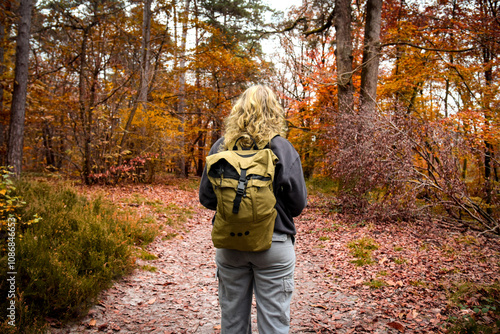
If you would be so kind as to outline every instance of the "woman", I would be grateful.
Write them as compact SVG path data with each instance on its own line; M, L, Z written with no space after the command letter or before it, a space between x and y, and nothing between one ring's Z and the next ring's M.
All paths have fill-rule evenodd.
M218 140L210 150L209 155L232 147L237 140L243 148L251 148L256 143L259 148L269 146L279 160L276 165L273 187L276 198L276 208L277 212L271 248L261 252L246 252L228 249L216 249L216 260L219 283L219 301L221 308L221 325L222 333L230 334L251 333L251 314L252 294L255 294L257 305L257 319L259 332L263 334L276 333L288 333L290 324L290 305L294 284L293 277L295 265L295 256L294 245L296 230L293 219L301 213L307 202L307 193L300 158L298 154L289 141L277 135L283 133L285 126L283 109L279 104L276 96L268 86L256 85L247 89L238 99L226 121L224 137ZM217 202L212 186L207 177L206 167L201 180L199 198L202 205L211 210L216 210Z

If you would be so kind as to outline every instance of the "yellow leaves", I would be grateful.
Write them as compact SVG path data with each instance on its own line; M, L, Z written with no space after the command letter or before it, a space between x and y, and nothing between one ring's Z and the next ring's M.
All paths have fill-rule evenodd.
M471 144L476 148L484 148L485 142L492 144L500 142L500 132L499 121L498 119L490 118L488 114L485 110L471 109L466 109L455 114L450 117L450 127L452 126L459 130L468 141Z
M42 218L35 214L31 220L25 222L21 218L20 209L26 205L26 203L20 196L11 196L12 192L15 188L10 179L10 173L6 168L2 167L0 171L0 229L3 229L15 222L16 226L16 230L20 230L16 233L18 238L22 238L22 233L20 232L23 228L39 222Z
M29 226L30 225L38 223L42 220L42 217L38 216L38 214L35 214L32 219L26 222L25 225Z
M132 153L130 150L124 150L119 153L123 156L124 156L128 155Z

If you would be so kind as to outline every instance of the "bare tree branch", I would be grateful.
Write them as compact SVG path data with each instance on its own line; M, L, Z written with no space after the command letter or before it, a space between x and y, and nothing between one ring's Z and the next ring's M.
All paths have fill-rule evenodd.
M312 34L320 33L329 29L334 23L335 11L335 7L329 15L326 22L323 26L317 28L306 32L304 32L304 34L306 37Z
M400 45L404 45L419 49L428 51L443 52L459 53L463 52L467 52L475 50L475 48L459 49L456 50L450 49L430 48L417 45L412 43L406 42L393 42L389 43L385 43L380 46L382 47Z

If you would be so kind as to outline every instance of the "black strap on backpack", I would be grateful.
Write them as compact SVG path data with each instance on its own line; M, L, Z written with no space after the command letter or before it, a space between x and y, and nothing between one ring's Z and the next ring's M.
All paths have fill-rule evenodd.
M247 170L245 169L241 169L241 172L238 184L235 198L233 202L233 208L232 210L233 214L237 214L239 212L239 208L243 197L244 195L248 180L246 176ZM240 136L235 142L233 148L233 150L238 150L237 144L240 139L244 138L244 136ZM251 141L252 139L253 145L253 149L258 151L258 147L254 138L250 136Z
M233 148L233 150L238 150L237 144L240 139L244 138L244 136L242 136L238 138L235 142ZM253 142L253 148L254 150L258 150L258 147L254 138L250 136L250 140L251 138Z
M239 212L239 208L243 197L245 192L246 187L248 182L248 178L246 176L247 170L245 169L241 169L241 173L238 182L237 190L235 198L233 202L233 208L232 210L233 214L237 214ZM253 149L255 150L259 150L259 149L256 142L254 138L250 136L253 142ZM233 150L238 150L237 143L241 138L244 138L244 136L240 136L235 142L233 148ZM269 148L270 146L270 142L264 147L265 148Z
M232 210L233 214L237 214L239 211L239 209L242 199L243 198L248 181L246 177L247 170L245 169L241 169L241 173L238 182L236 194L235 198L233 202L233 208ZM235 142L233 148L233 150L238 150L237 144L240 139L245 137L241 136ZM257 145L254 138L250 137L252 139L253 143L253 149L258 149Z
M237 189L236 195L233 204L233 208L232 210L233 214L237 214L239 211L239 207L241 203L242 198L245 192L246 187L248 182L248 180L246 177L247 170L245 169L241 169L241 173L238 184Z

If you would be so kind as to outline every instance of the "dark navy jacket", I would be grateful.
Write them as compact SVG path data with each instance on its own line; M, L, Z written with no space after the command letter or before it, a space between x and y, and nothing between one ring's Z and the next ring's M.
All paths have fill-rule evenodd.
M279 160L276 166L274 184L274 191L277 201L276 208L278 213L275 224L275 231L291 235L296 235L296 229L292 218L299 215L305 207L307 203L307 192L305 183L299 154L288 140L277 135L271 140L270 145L271 150L275 153ZM207 208L212 210L216 210L217 204L217 199L206 173L206 166L200 183L199 196L200 203ZM208 155L213 154L219 151L219 147L224 142L222 137L212 147Z

